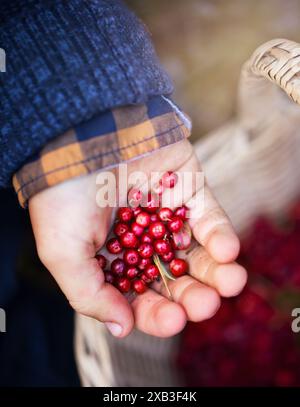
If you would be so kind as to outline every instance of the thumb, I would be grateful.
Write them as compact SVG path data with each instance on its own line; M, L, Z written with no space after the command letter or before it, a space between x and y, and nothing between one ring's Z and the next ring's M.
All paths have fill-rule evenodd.
M113 336L120 337L127 336L133 328L134 320L132 310L126 298L114 287L110 284L105 282L104 274L97 261L94 257L83 260L63 261L58 262L49 269L51 273L68 299L70 304L76 312L94 318L99 321L104 323Z

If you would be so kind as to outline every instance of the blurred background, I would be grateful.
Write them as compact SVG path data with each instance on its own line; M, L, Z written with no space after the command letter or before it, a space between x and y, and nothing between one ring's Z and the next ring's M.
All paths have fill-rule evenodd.
M184 0L126 0L127 3L147 25L159 56L163 64L174 81L175 87L174 98L193 119L193 141L197 140L209 131L217 127L234 115L236 104L236 95L241 67L259 45L274 38L286 38L296 41L300 41L300 4L298 0Z
M261 213L248 226L242 237L242 251L239 261L246 266L250 274L248 287L238 298L224 301L223 305L214 318L201 324L189 324L182 335L177 367L186 384L197 386L237 386L241 385L300 386L300 334L293 333L291 327L291 310L300 306L300 203L296 199L289 203L272 220ZM225 1L213 0L154 0L150 1L128 0L127 2L147 24L160 58L175 82L175 99L191 117L193 121L192 141L201 149L201 141L204 136L235 117L240 73L244 63L259 45L274 38L285 38L300 42L300 2L296 0L229 0Z
M291 310L300 305L300 200L288 205L276 219L258 215L242 238L242 252L239 260L249 269L250 280L247 288L238 298L224 301L223 307L212 320L199 324L189 324L180 338L180 347L176 362L178 371L184 384L198 386L260 385L281 386L300 386L300 335L291 331ZM147 25L161 61L173 79L176 91L173 98L193 119L192 142L200 142L209 131L214 130L235 116L239 78L242 65L259 45L271 39L281 37L300 42L300 2L296 0L151 0L125 0L128 4ZM1 210L0 254L1 258L0 289L1 305L7 312L7 334L0 334L0 382L1 386L40 385L77 386L79 381L74 359L73 346L74 317L67 303L49 274L38 261L27 213L19 208L14 193L5 191L0 194Z

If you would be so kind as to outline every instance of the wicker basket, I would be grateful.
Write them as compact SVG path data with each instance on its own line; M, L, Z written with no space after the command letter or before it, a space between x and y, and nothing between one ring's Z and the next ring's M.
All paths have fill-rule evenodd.
M239 91L237 118L210 134L194 146L203 166L209 183L218 199L231 218L239 233L245 233L247 227L258 214L275 215L282 210L299 194L298 167L300 160L300 110L298 104L300 100L300 45L294 42L282 39L277 39L266 43L257 49L242 69ZM84 386L171 386L181 383L173 364L177 350L178 338L162 339L149 336L136 331L124 340L116 340L107 334L101 323L77 314L75 344L78 369Z

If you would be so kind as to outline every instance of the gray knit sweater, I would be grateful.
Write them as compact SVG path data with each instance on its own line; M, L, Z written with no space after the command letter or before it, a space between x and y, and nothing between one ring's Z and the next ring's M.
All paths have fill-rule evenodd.
M72 127L107 109L118 106L145 102L150 96L171 93L172 85L167 75L159 64L147 31L141 22L119 0L0 0L0 47L6 52L6 72L0 72L0 186L9 185L13 173L48 141Z

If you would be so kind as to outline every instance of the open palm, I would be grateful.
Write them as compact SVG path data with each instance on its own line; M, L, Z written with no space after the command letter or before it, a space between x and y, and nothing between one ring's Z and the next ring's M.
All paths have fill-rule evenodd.
M187 320L202 321L214 315L220 306L220 296L229 297L238 294L244 286L247 278L245 270L234 262L239 252L239 242L229 220L214 198L206 184L200 191L192 185L184 199L187 206L204 192L204 207L200 217L191 211L192 217L189 221L197 244L186 254L189 265L189 274L169 283L174 302L170 301L162 285L157 283L143 295L137 296L130 305L126 299L116 288L104 281L104 275L95 258L96 252L104 245L111 226L113 211L111 207L99 208L95 199L97 192L96 173L87 176L71 180L48 189L34 196L29 203L30 215L39 255L42 261L54 277L74 309L78 312L106 323L111 332L116 336L122 337L128 335L134 326L144 332L155 336L166 337L174 335L182 330ZM148 176L154 171L196 172L200 170L200 166L191 146L188 141L183 141L127 164L129 173L139 170L146 172ZM110 170L115 174L119 172L117 168ZM178 203L182 199L178 192Z

